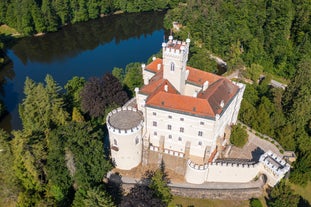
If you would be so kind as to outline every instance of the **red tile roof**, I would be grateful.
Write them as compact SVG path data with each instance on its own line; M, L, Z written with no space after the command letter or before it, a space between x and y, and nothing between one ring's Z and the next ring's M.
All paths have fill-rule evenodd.
M162 62L162 59L158 58L155 58L157 59L151 62L151 63L146 66L145 70L155 73L159 72L158 67L157 69L159 63L160 65L161 63L161 70L163 69L162 64L163 60Z
M166 109L170 111L178 111L186 113L186 114L195 115L214 117L215 115L210 105L206 99L200 99L193 97L189 96L185 96L178 94L173 94L166 92L161 91L157 93L153 96L153 97L147 100L147 106L152 106L157 108Z
M210 73L194 68L187 66L186 69L189 70L189 75L187 79L187 82L190 83L200 86L202 86L206 80L207 81L209 82L209 85L214 82L222 78L223 77L218 76L214 74Z
M186 96L179 93L167 79L163 79L163 74L162 59L157 58L155 61L146 66L146 70L156 73L149 81L149 84L144 86L140 89L140 93L148 96L146 103L147 106L164 109L166 110L180 112L192 115L214 118L216 114L221 114L222 111L237 93L239 88L229 80L220 76L190 67L187 67L189 74L186 82L202 87L205 81L209 81L208 88L204 91L199 92L197 97ZM161 64L161 69L157 70L158 64ZM164 90L166 84L168 91ZM221 107L221 102L223 102L223 107Z

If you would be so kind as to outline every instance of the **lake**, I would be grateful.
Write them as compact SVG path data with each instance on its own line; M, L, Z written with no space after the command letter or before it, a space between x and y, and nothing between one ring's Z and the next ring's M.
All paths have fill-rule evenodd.
M22 100L24 96L23 92L24 82L27 76L37 82L43 82L46 74L52 75L54 79L62 87L74 76L79 76L87 78L94 76L101 76L107 72L111 72L114 66L124 68L129 62L146 62L148 58L160 50L164 34L163 24L164 12L152 12L150 13L126 14L114 15L91 21L67 26L56 32L37 37L22 38L6 52L12 62L4 67L0 71L0 80L2 84L1 92L5 105L10 113L0 122L0 127L8 131L22 128L21 121L18 114L18 105Z

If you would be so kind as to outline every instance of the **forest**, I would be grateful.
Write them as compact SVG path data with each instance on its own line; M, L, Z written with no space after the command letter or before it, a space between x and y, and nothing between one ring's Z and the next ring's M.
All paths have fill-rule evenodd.
M135 12L156 11L169 9L177 6L180 0L146 0L148 1L135 0L58 0L0 0L0 24L6 24L14 28L21 33L25 35L30 35L39 33L52 32L57 31L60 27L77 22L83 22L111 14L117 11L126 12L130 13Z
M0 2L0 22L7 24L26 35L55 31L62 26L95 18L121 10L125 12L136 12L169 9L164 20L165 27L171 30L172 22L176 21L182 25L181 31L174 31L174 36L182 39L191 38L191 50L189 65L216 73L217 68L211 55L222 58L227 64L228 73L239 69L240 75L239 80L247 85L239 116L241 121L261 133L273 137L287 150L295 151L297 158L289 177L289 182L304 186L311 181L311 50L311 2L307 0L261 0L250 2L246 0L215 0L159 1L119 0L115 1L57 0L50 1L46 0L5 0ZM108 184L103 182L103 177L113 167L104 148L105 124L105 116L112 108L122 105L132 96L133 89L142 84L139 63L131 63L125 69L113 68L112 73L86 80L82 77L73 77L63 88L56 83L51 76L47 75L44 83L38 83L26 78L24 90L25 98L18 108L24 129L8 133L1 130L0 137L1 154L0 181L0 205L35 206L90 206L94 205L101 206L135 206L139 203L153 202L155 206L165 206L172 199L167 184L164 171L151 172L146 177L154 181L149 185L136 185L127 196L123 197ZM271 191L267 202L269 206L308 206L309 204L291 190L287 182L283 182ZM287 84L286 89L274 88L269 85L271 79L277 79Z
M197 0L188 0L186 5L181 4L167 13L164 22L167 29L171 29L171 22L176 21L182 25L182 29L174 34L183 39L190 35L192 41L190 65L205 70L215 72L214 61L209 57L214 56L222 58L227 64L228 72L238 70L240 74L240 81L244 81L247 85L239 116L240 120L254 129L275 139L287 150L295 151L297 158L290 175L290 181L303 186L311 181L311 81L311 20L310 16L311 8L311 2L307 0L284 0L280 1L270 0L261 0L250 3L249 1L228 1L214 0L206 2ZM269 85L272 78L288 83L287 89L274 88Z

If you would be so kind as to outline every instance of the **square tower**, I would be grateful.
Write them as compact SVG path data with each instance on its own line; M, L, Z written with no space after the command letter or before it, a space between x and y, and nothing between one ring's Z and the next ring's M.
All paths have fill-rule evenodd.
M186 42L179 41L175 40L173 40L173 36L169 36L169 41L166 43L162 43L163 53L163 78L168 80L175 88L179 93L183 95L184 94L185 86L185 82L187 78L187 73L186 68L188 57L190 41L190 39L187 39Z

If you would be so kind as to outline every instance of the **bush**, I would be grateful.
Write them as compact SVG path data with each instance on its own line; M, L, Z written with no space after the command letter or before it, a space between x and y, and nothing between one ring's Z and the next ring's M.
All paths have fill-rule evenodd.
M238 147L242 147L247 143L248 139L248 135L246 131L241 126L237 125L236 125L232 127L232 131L231 135L230 140L232 144Z
M259 199L255 198L251 198L253 199L250 199L250 207L263 207L263 206Z

